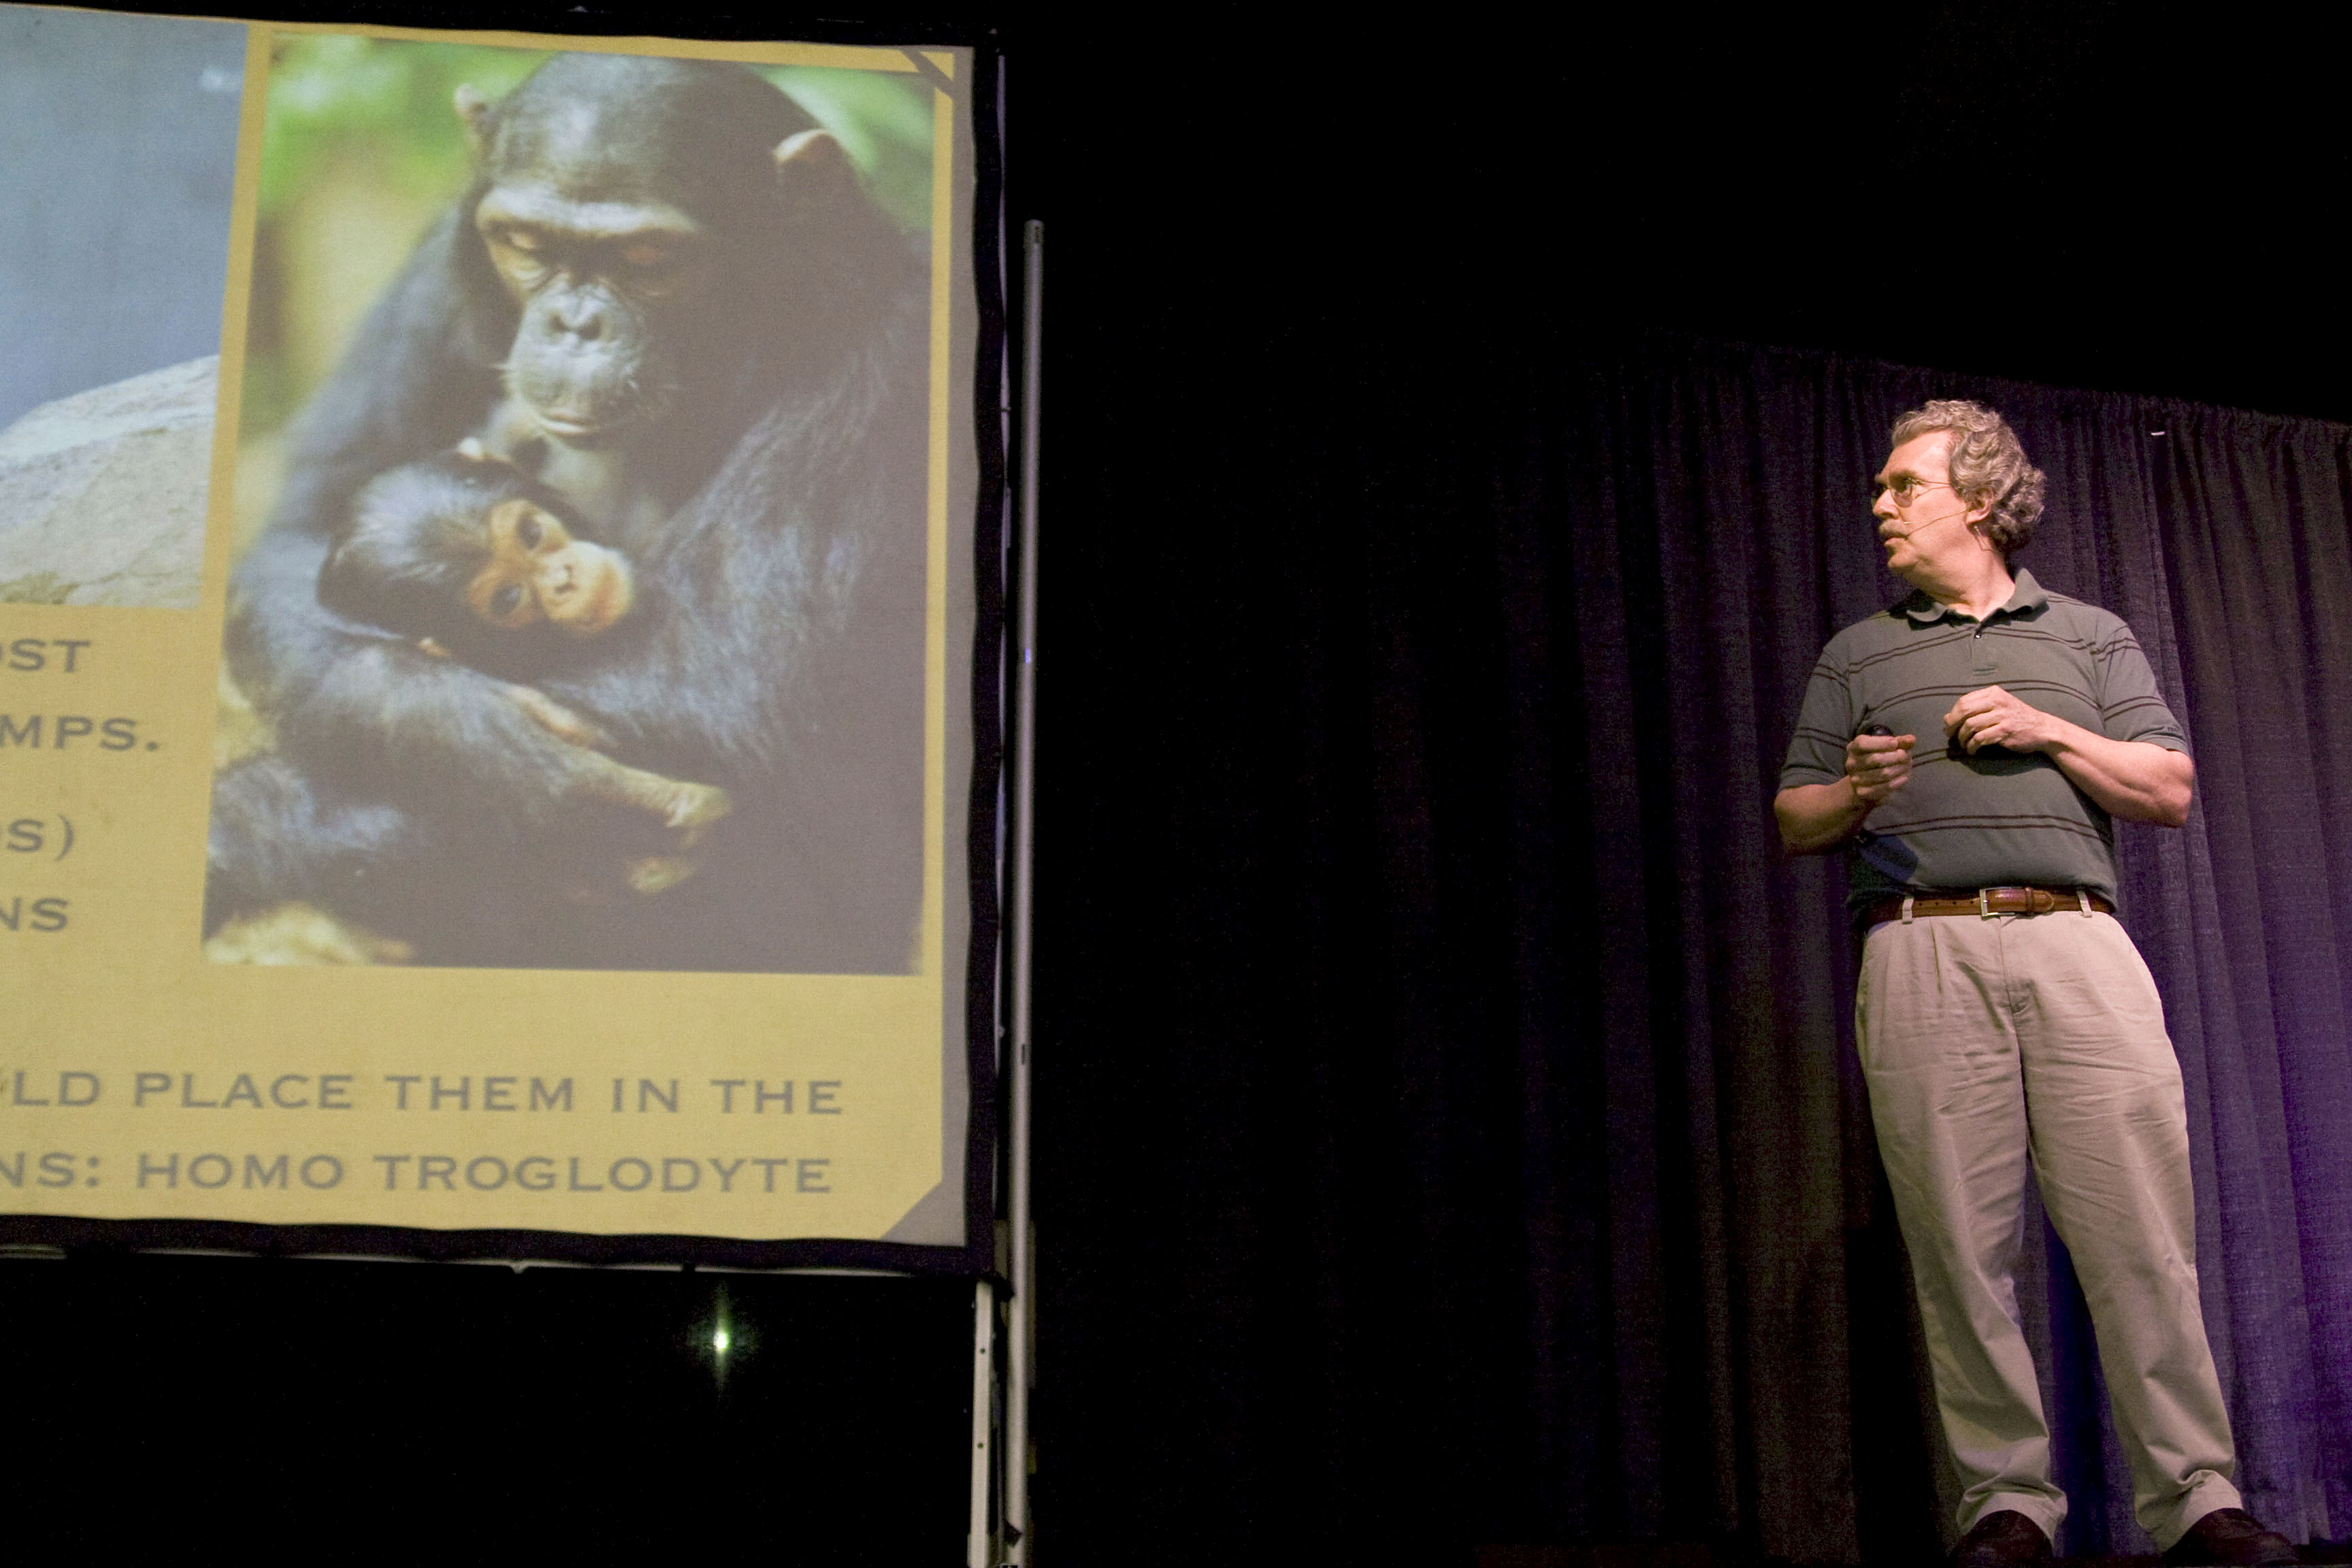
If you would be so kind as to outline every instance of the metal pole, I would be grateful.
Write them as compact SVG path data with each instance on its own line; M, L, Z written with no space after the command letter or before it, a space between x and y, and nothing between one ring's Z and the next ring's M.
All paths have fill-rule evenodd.
M1031 993L1034 942L1035 670L1042 335L1043 224L1033 220L1024 226L1023 389L1020 465L1019 663L1016 672L1013 810L1011 1129L1009 1220L1013 1296L1008 1331L1003 1496L1006 1564L1028 1563L1029 1394L1033 1348L1034 1274L1031 1219Z
M992 1284L985 1278L975 1281L971 1404L971 1438L972 1442L966 1568L992 1568L989 1505L992 1469L991 1447L992 1413L994 1308Z

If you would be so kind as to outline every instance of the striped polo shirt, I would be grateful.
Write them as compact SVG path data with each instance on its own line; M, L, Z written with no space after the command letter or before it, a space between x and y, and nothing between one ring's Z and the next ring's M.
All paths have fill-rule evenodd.
M2032 706L2117 741L2147 742L2185 753L2188 742L2159 691L2146 657L2125 621L2099 607L2046 591L2021 569L2011 598L1981 623L1918 593L1832 637L1812 672L1780 778L1780 788L1839 781L1847 742L1873 722L1917 738L1910 780L1874 811L1848 850L1850 910L1893 892L2016 884L2088 888L2114 900L2116 889L2111 818L2047 756L1987 746L1971 756L1947 737L1941 720L1958 697L1994 684Z

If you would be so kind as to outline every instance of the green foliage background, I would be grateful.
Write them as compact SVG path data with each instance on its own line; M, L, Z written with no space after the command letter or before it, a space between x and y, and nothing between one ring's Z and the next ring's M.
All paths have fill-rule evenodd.
M464 190L471 175L470 153L452 101L460 84L494 100L510 90L548 56L541 51L337 36L281 37L268 82L258 195L256 261L244 379L242 443L268 443L309 398L358 321L438 213ZM758 67L841 142L880 205L910 236L927 231L930 215L932 91L922 79L909 75L818 67Z

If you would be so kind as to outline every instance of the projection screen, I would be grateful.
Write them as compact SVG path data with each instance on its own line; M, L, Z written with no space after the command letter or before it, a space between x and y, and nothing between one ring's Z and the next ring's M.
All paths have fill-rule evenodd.
M269 1251L976 1269L988 1266L1003 482L992 60L966 47L566 37L179 19L0 5L0 1239L21 1244L217 1247Z

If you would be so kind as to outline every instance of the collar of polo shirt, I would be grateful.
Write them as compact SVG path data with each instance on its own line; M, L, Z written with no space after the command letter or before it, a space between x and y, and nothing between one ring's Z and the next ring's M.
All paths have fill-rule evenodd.
M2013 616L2043 607L2047 605L2048 595L2028 570L2021 568L2014 572L2012 595L1991 615ZM1925 626L1954 615L1954 607L1937 601L1922 592L1915 591L1902 603L1901 609L1915 624Z

